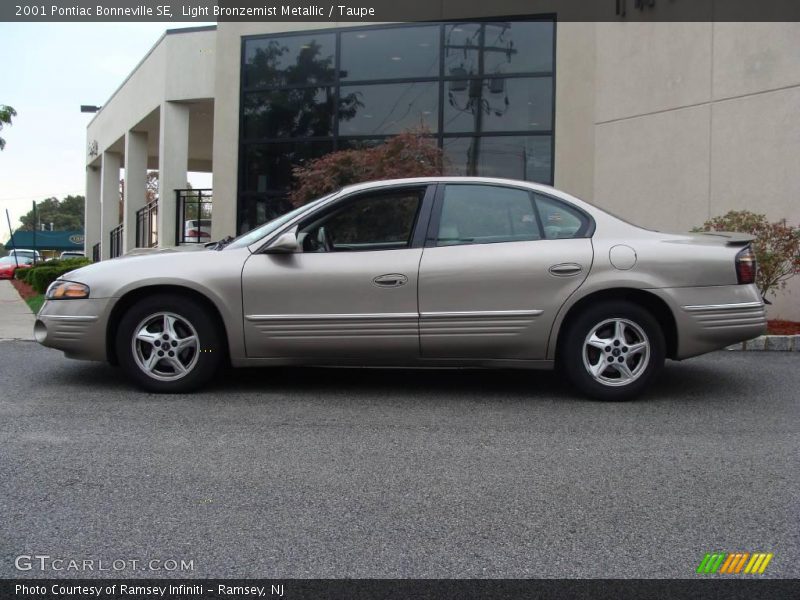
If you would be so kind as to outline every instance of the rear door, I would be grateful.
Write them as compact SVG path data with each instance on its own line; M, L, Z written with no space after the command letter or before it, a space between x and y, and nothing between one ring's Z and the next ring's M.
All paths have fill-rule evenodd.
M420 268L419 282L420 338L422 358L544 359L550 330L557 312L566 299L581 285L589 271L593 256L591 239L594 224L588 215L560 200L534 193L527 189L493 184L456 183L439 186Z

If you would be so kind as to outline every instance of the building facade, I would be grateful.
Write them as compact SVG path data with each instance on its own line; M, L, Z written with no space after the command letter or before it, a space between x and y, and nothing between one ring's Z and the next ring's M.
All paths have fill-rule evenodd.
M646 22L557 22L553 15L520 15L519 2L501 0L483 8L443 10L430 22L406 24L219 23L217 27L167 31L91 122L87 131L87 251L102 259L143 247L201 242L241 233L285 211L292 167L337 149L363 147L407 129L421 129L443 149L449 173L508 177L552 184L646 227L683 232L731 209L747 209L800 223L800 75L800 23ZM773 317L800 318L800 288L796 285L780 296L771 310ZM213 191L185 190L189 170L213 173ZM146 171L158 169L158 200L147 202ZM123 209L119 211L119 177L125 177Z

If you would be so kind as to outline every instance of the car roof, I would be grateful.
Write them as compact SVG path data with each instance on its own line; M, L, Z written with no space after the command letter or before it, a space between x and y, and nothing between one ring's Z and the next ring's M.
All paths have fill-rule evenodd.
M385 180L378 180L349 185L344 187L342 191L352 191L363 190L387 186L410 184L455 183L469 183L490 184L524 186L532 189L550 193L559 192L556 189L548 185L527 181L503 178L480 177L470 176L434 176L430 177L404 178Z

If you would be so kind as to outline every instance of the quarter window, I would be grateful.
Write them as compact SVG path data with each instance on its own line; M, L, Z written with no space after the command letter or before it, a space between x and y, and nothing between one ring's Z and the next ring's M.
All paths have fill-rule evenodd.
M536 202L542 224L545 239L565 239L585 237L590 225L588 218L582 213L562 202L536 193Z
M540 240L540 230L530 193L525 190L495 186L471 185L449 185L445 188L436 246Z

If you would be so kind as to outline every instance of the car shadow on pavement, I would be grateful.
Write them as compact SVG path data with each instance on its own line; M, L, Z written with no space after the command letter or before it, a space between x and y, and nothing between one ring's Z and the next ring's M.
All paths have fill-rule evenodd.
M411 395L418 398L455 395L473 401L497 400L528 401L542 400L553 401L592 402L573 389L558 371L466 369L338 368L306 367L260 367L262 368L223 369L205 390L165 397L185 398L189 396L206 397L252 397L267 392L273 396L347 396L353 398L374 398ZM663 373L636 402L705 399L712 392L719 397L730 397L756 393L760 387L759 382L740 372L735 365L722 362L689 361L680 363L668 362ZM47 380L51 385L75 387L101 392L123 393L150 397L155 395L140 390L128 381L121 369L99 363L75 363L72 368L55 370Z

